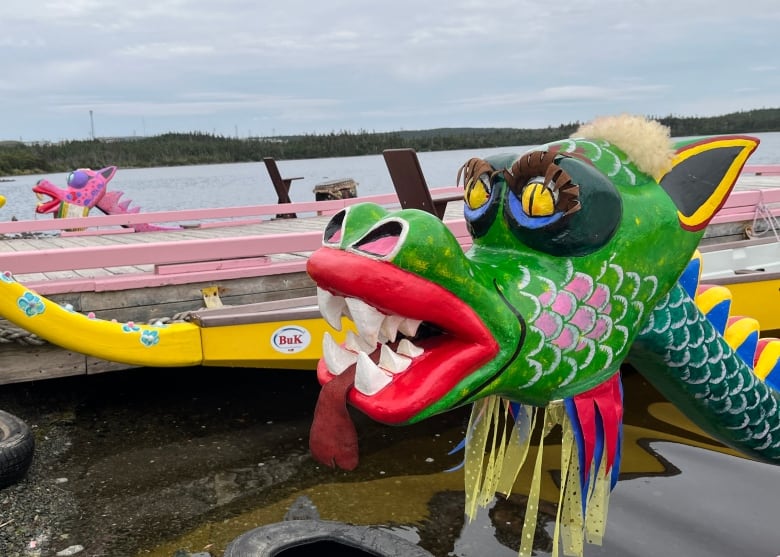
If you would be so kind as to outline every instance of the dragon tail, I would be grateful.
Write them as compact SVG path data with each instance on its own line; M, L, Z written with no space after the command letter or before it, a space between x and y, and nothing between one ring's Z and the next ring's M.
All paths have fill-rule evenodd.
M657 304L633 346L629 359L639 372L690 419L718 441L757 460L778 464L780 458L780 339L760 338L760 325L755 319L731 315L731 292L725 287L700 284L701 256L696 254L677 285Z

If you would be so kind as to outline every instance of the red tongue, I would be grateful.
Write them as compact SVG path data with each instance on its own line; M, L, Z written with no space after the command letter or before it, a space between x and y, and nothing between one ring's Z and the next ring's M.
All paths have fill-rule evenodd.
M354 470L358 463L358 449L357 432L347 410L347 393L354 383L355 375L355 366L350 368L323 385L315 408L313 421L311 426L309 444L312 455L319 462L330 467L338 467L347 470Z

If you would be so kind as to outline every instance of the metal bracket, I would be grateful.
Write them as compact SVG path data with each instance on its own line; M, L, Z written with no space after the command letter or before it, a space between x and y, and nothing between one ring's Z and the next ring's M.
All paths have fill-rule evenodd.
M214 286L201 289L201 291L206 308L211 309L220 308L224 306L219 296L219 287Z

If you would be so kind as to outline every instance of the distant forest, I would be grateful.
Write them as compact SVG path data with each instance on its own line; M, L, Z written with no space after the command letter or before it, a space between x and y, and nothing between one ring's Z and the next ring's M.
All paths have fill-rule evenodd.
M173 133L141 138L101 138L50 143L27 144L13 141L0 142L0 175L8 176L68 171L78 168L99 168L110 165L126 168L151 167L260 161L264 157L272 157L278 160L351 156L377 154L388 148L414 148L417 152L528 145L536 145L567 137L576 130L580 122L538 129L498 128L449 128L381 133L341 131L332 133L275 137L237 138L200 133ZM740 133L751 133L780 131L780 108L744 111L713 117L652 117L671 128L672 137Z

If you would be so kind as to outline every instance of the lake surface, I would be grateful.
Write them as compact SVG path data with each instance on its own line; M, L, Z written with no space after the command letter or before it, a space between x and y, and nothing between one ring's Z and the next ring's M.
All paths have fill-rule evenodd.
M263 162L201 165L136 169L119 169L109 185L111 190L125 192L124 199L132 200L131 206L138 206L143 211L157 211L270 204L276 203L276 196ZM382 155L277 161L282 177L303 177L292 182L291 197L293 201L314 201L313 188L320 183L342 178L350 178L356 181L359 196L393 192L393 186ZM458 169L470 158L476 156L483 157L498 153L523 153L533 146L512 146L499 148L428 152L420 152L418 156L429 187L450 186L455 184ZM6 204L0 211L0 221L8 221L15 215L19 220L52 217L36 215L34 209L38 201L31 189L39 179L46 178L59 187L65 187L67 172L17 177L11 182L0 182L0 195L6 196ZM761 144L749 160L749 164L780 164L780 132L752 134L761 140Z

